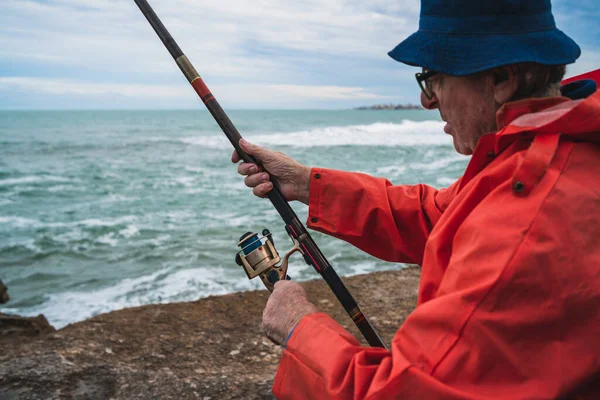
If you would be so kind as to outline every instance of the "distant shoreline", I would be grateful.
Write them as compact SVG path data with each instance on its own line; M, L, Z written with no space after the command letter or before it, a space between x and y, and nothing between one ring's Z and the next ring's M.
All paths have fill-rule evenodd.
M366 106L354 108L354 110L421 110L424 108L420 106L412 104L376 104L378 105Z

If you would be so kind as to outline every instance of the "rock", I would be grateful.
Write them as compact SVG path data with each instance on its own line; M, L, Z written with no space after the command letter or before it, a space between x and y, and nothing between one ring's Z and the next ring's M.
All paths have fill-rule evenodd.
M0 336L7 337L13 337L17 336L20 337L27 336L25 337L39 336L37 335L56 332L55 328L51 326L47 320L43 315L39 315L36 317L25 317L3 314L0 313Z
M8 302L10 298L9 297L7 290L7 288L0 279L0 304L3 304Z
M55 331L43 317L25 318L0 314L0 399L115 399L273 399L272 384L283 349L265 338L259 325L269 293L265 290L204 298L195 302L151 305L115 311ZM343 279L367 316L376 316L374 324L387 344L415 305L419 274L418 267L397 271L380 272ZM364 343L353 323L322 280L302 283L312 301L343 325Z

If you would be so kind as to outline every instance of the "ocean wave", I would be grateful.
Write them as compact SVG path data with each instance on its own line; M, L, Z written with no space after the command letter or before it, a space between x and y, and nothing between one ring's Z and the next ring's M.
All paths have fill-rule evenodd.
M135 201L139 199L138 197L130 197L120 194L116 194L112 193L105 197L100 200L99 203L109 203L124 202L128 202Z
M38 176L26 176L18 178L12 178L4 179L0 180L0 186L8 186L24 184L37 183L62 182L71 182L71 179L57 176L46 175Z
M455 178L445 177L439 177L436 181L436 183L442 187L447 187L451 185L456 182L456 179Z
M230 270L223 268L209 268L203 267L176 271L172 268L163 269L152 274L136 278L127 278L109 287L88 291L68 291L45 296L43 304L31 307L16 309L9 307L0 308L0 312L17 312L21 315L32 316L44 314L51 324L60 329L70 323L78 322L99 314L130 307L134 307L149 304L190 301L209 296L262 288L258 280L250 281L246 279L242 279L239 270ZM226 278L233 273L239 278L234 280Z
M42 223L37 220L22 217L14 216L0 216L0 224L5 224L13 228L27 228L37 226Z
M116 247L119 241L115 236L115 232L110 232L97 238L96 241L98 243L107 245L111 247Z
M123 237L128 239L139 234L139 229L134 225L129 225L124 229L119 231L119 235Z
M404 174L407 168L406 166L392 165L391 166L379 167L376 170L376 171L375 175L380 176L400 175Z
M409 168L414 170L435 171L443 171L448 167L453 164L459 163L463 163L466 161L465 157L457 153L450 156L442 157L438 157L432 161L423 163L419 162L413 162L409 164Z
M453 140L443 133L443 123L438 121L423 121L419 122L404 120L400 124L388 123L377 123L369 125L357 125L342 127L330 127L296 132L285 134L261 135L249 137L248 140L258 143L267 143L271 145L280 145L296 147L324 147L353 145L364 146L384 146L388 147L433 145L438 146L451 146Z
M129 223L136 220L136 216L131 215L110 219L100 219L96 218L70 222L44 222L34 219L15 216L0 216L0 224L5 224L13 228L51 228L74 227L81 226L93 228L96 227L111 227Z
M270 146L311 147L323 147L357 145L364 146L421 146L425 145L442 146L452 146L452 139L443 132L443 122L437 121L417 121L405 120L400 123L376 123L367 125L333 126L293 132L289 133L277 133L253 135L246 136L247 140L257 144ZM214 136L191 137L179 138L179 141L186 144L210 148L225 148L231 146L228 140L222 135L212 135Z
M8 257L17 254L25 254L31 257L36 257L43 254L43 250L36 244L34 239L27 239L19 242L15 242L9 243L6 246L0 247L0 253L2 253L4 257Z
M52 186L47 189L50 192L81 192L86 191L86 187L67 185L55 185L57 186Z

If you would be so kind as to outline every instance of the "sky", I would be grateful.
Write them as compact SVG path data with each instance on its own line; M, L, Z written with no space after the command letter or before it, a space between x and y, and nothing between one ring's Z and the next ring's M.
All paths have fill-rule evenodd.
M152 6L223 107L233 109L340 109L383 103L419 103L419 89L414 79L415 68L396 63L386 53L418 28L419 0L149 0ZM200 106L199 100L158 38L132 0L0 0L0 109L192 109ZM581 46L583 54L577 63L568 68L567 77L600 67L600 8L591 0L554 0L553 9L557 25Z

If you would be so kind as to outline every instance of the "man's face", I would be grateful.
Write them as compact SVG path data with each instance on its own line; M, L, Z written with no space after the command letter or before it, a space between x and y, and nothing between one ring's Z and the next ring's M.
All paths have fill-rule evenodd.
M496 131L496 105L494 99L493 85L489 76L465 77L455 77L442 74L437 74L429 79L434 94L430 100L421 92L421 103L425 109L438 109L442 118L446 123L444 131L453 137L454 146L457 152L466 155L472 154L481 136Z

